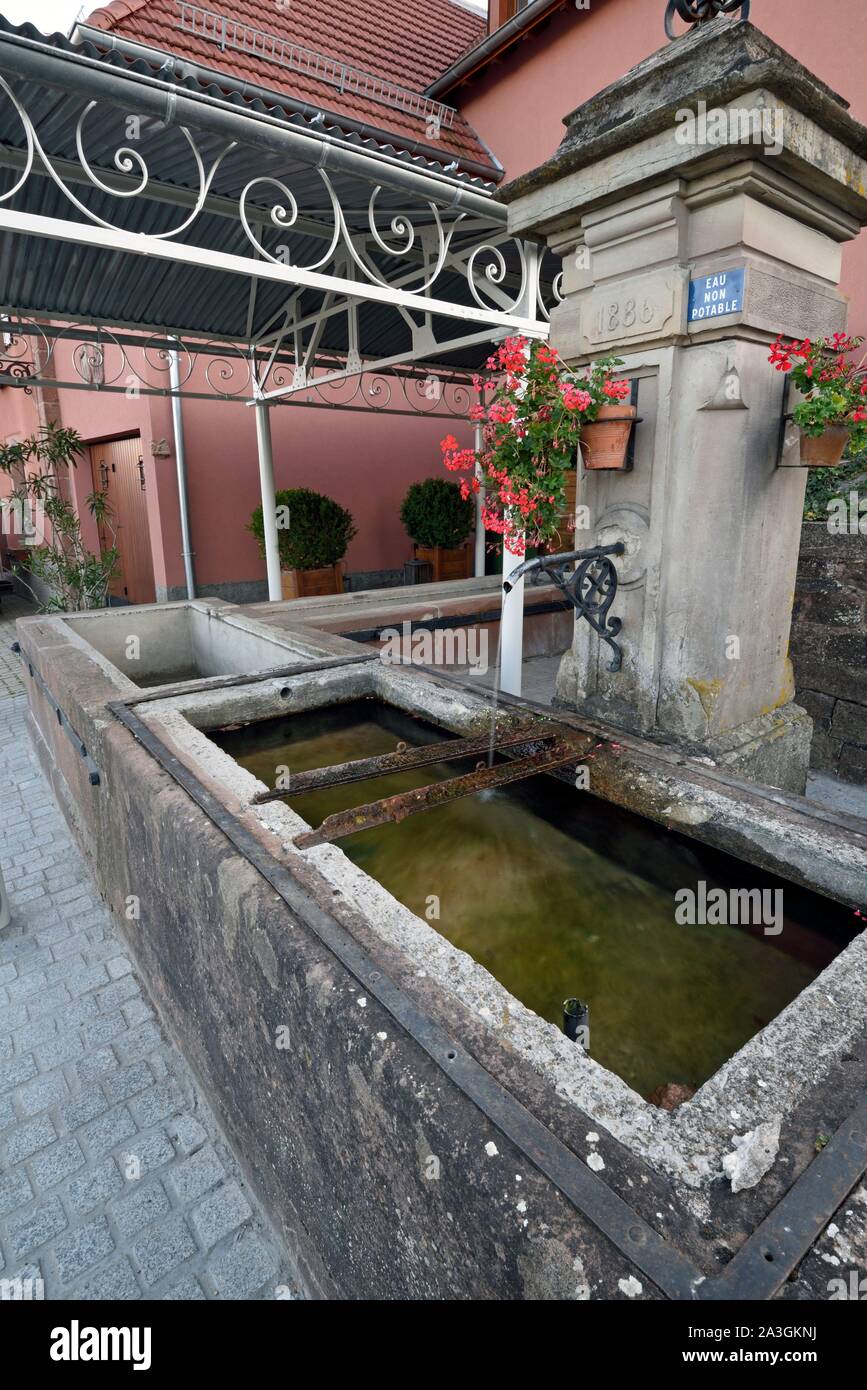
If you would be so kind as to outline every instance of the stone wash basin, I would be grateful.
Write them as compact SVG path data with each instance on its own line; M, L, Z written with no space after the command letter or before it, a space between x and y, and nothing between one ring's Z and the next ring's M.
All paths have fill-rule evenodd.
M234 607L213 599L164 605L114 608L65 617L65 625L117 671L142 689L218 676L228 676L285 666L298 658L300 647L289 638L247 617L240 620Z

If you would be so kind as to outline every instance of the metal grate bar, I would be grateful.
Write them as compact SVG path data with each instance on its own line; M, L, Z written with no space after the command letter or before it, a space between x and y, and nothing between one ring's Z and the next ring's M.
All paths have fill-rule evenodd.
M251 799L254 805L296 796L308 792L440 763L447 763L505 748L550 741L562 734L562 726L540 723L535 726L525 726L518 730L492 738L489 733L469 738L458 738L409 748L401 744L394 753L349 761L296 774L290 778L289 787L258 794Z
M331 85L341 91L355 94L435 123L440 128L452 128L456 113L455 109L372 73L352 66L313 50L254 28L244 22L225 17L183 0L178 0L180 15L177 28L217 45L222 49L242 52Z
M546 772L552 771L578 759L588 750L588 740L584 739L580 742L574 734L555 739L551 745L528 757L489 767L483 766L473 772L345 810L327 817L319 828L296 836L292 842L298 849L307 849L390 823L398 823L410 816L448 804L457 799L485 790L495 789Z

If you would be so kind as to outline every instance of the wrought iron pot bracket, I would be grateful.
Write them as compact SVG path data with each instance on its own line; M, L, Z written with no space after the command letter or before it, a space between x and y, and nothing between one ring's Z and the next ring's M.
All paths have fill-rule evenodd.
M694 24L713 19L722 14L732 14L739 10L743 11L739 18L748 21L750 12L750 0L668 0L665 18L665 30L669 39L674 40L677 36L674 29L674 20L677 15L687 23Z
M611 647L614 655L606 669L614 673L621 671L623 655L622 649L614 639L622 629L622 619L608 616L617 594L618 582L617 570L611 557L625 554L625 543L618 542L611 545L539 558L531 561L512 572L503 588L507 594L521 576L528 573L547 574L575 610L577 618L585 618L601 639ZM575 562L579 562L574 570L567 573Z

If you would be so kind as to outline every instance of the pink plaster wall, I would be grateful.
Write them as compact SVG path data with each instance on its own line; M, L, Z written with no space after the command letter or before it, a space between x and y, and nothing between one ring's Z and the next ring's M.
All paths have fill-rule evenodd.
M93 390L61 390L58 394L61 424L78 431L87 445L105 439L139 434L145 470L148 516L156 584L165 587L180 585L184 581L174 457L155 459L151 451L151 440L162 438L171 439L171 412L169 402L161 397L131 396ZM16 388L1 388L0 393L0 439L16 438L37 432L39 424L35 398ZM85 453L71 474L72 491L80 518L83 540L95 551L99 549L97 527L85 503L93 485L89 454ZM78 379L71 360L75 342L58 344L54 359L59 378ZM0 474L0 497L8 490L8 482Z
M276 487L307 486L330 495L351 511L359 531L347 553L347 570L360 571L399 567L412 553L412 545L400 522L399 507L411 482L435 475L444 476L439 441L448 432L471 444L471 427L445 418L424 419L297 406L274 406L271 411ZM260 500L255 421L252 410L240 401L185 399L183 411L192 538L197 582L201 587L265 579L265 565L245 524ZM86 443L137 433L140 437L147 485L148 515L156 586L166 592L183 588L184 577L170 401L158 396L133 396L88 390L60 390L61 423L77 430ZM0 390L0 438L33 432L38 425L34 401L14 388ZM83 458L72 479L86 543L98 550L97 529L84 504L92 483L88 457ZM56 359L61 377L74 380L73 344L58 346ZM154 457L152 442L167 440L169 457Z
M569 0L542 30L529 37L483 73L448 94L445 99L456 104L505 166L507 178L514 178L545 161L554 152L564 133L562 118L664 44L664 0L591 0L589 10L577 10ZM863 0L752 0L751 21L850 102L852 115L867 124L867 83L863 74L867 55L867 3ZM867 334L867 232L845 248L842 291L851 297L850 329Z
M63 426L76 429L86 443L135 434L140 436L145 471L148 518L156 584L162 587L182 584L183 570L174 457L154 458L151 446L154 439L171 439L171 410L169 401L161 397L138 396L88 390L60 390L59 398ZM93 487L88 455L79 461L74 480L76 496L81 504ZM56 351L59 374L63 379L77 379L71 359L75 344L60 343ZM98 544L95 524L83 505L79 508L82 519L82 532L88 544L97 550ZM106 374L112 379L114 372L110 355Z
M413 551L399 518L401 500L410 483L436 474L445 477L438 441L450 431L471 442L470 428L448 420L377 416L373 419L355 412L299 406L274 406L271 413L276 488L306 486L329 495L352 512L358 531L347 553L347 570L362 571L398 567ZM186 400L183 407L188 467L188 478L197 578L203 584L264 577L264 566L254 540L244 528L260 498L254 412L243 404Z
M10 444L29 436L36 427L36 416L33 401L20 388L4 387L0 390L0 444ZM12 529L12 518L4 515L0 535L0 561L5 565L9 547L15 548L21 539ZM15 485L14 479L0 470L0 502L9 497Z

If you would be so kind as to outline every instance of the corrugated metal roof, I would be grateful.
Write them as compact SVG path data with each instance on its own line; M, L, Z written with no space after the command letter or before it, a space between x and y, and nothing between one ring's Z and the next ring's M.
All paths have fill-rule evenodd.
M317 136L323 135L337 139L374 155L382 155L435 176L445 174L481 191L493 191L500 171L491 166L491 179L467 176L451 169L452 156L438 160L420 155L408 144L373 138L369 133L315 121L275 93L272 101L250 93L249 84L240 78L235 86L228 75L225 82L205 82L188 73L171 79L179 89L228 101L237 109L265 115ZM88 39L74 44L61 34L45 35L32 24L13 25L0 14L0 39L6 34L33 38L62 52L79 55L115 71L165 78L167 73L158 59L130 58L115 50L98 47Z
M92 216L130 232L159 236L182 223L198 181L194 159L180 129L146 115L133 141L126 122L136 110L136 84L130 83L129 101L100 101L87 113L81 133L85 157L104 180L117 179L117 151L129 148L149 171L151 196L117 198L84 181L76 147L76 127L89 98L60 85L71 64L88 64L94 90L100 90L101 73L155 76L151 65L97 52L91 45L72 46L59 35L48 39L30 26L12 27L0 18L0 68L33 123L48 156ZM0 306L34 315L246 342L251 283L248 277L201 267L154 261L145 256L8 232L0 233ZM301 212L322 234L276 227L267 219L278 193L272 183L259 186L256 208L269 251L286 244L292 265L309 266L323 254L334 222L318 169L275 141L273 151L251 142L223 158L211 187L212 200L182 237L185 245L250 257L252 249L236 211L241 190L252 177L279 181L291 188ZM411 344L409 327L391 307L364 304L359 315L362 354L367 358L407 352ZM6 207L51 218L87 221L45 172L33 174ZM372 158L369 178L337 171L330 175L350 226L365 228L377 165ZM25 133L14 106L0 95L0 195L11 187L18 173L6 163L16 149L24 159ZM176 87L180 91L214 96L242 116L264 112L283 129L305 129L305 122L263 103L188 80ZM406 195L384 186L379 196L379 225L387 241L400 244L402 237L389 229L394 214L409 213L418 233L433 217L421 202L408 209ZM254 336L287 299L287 285L259 280L255 293ZM209 127L210 109L206 105L193 135L206 168L225 148L226 136ZM58 52L68 56L51 70L52 86L25 77L24 49L31 53ZM440 298L472 303L465 280L456 273L442 274L433 292ZM323 351L346 352L346 319L338 316L325 328ZM382 274L394 274L397 262L378 249L371 258ZM349 143L379 159L389 153L359 138ZM313 312L322 296L309 290L301 296L302 312ZM474 366L485 353L476 350L448 360ZM428 166L395 153L403 164L427 171ZM468 245L479 241L479 230L459 234ZM35 42L15 49L15 35ZM455 181L443 181L445 204Z

